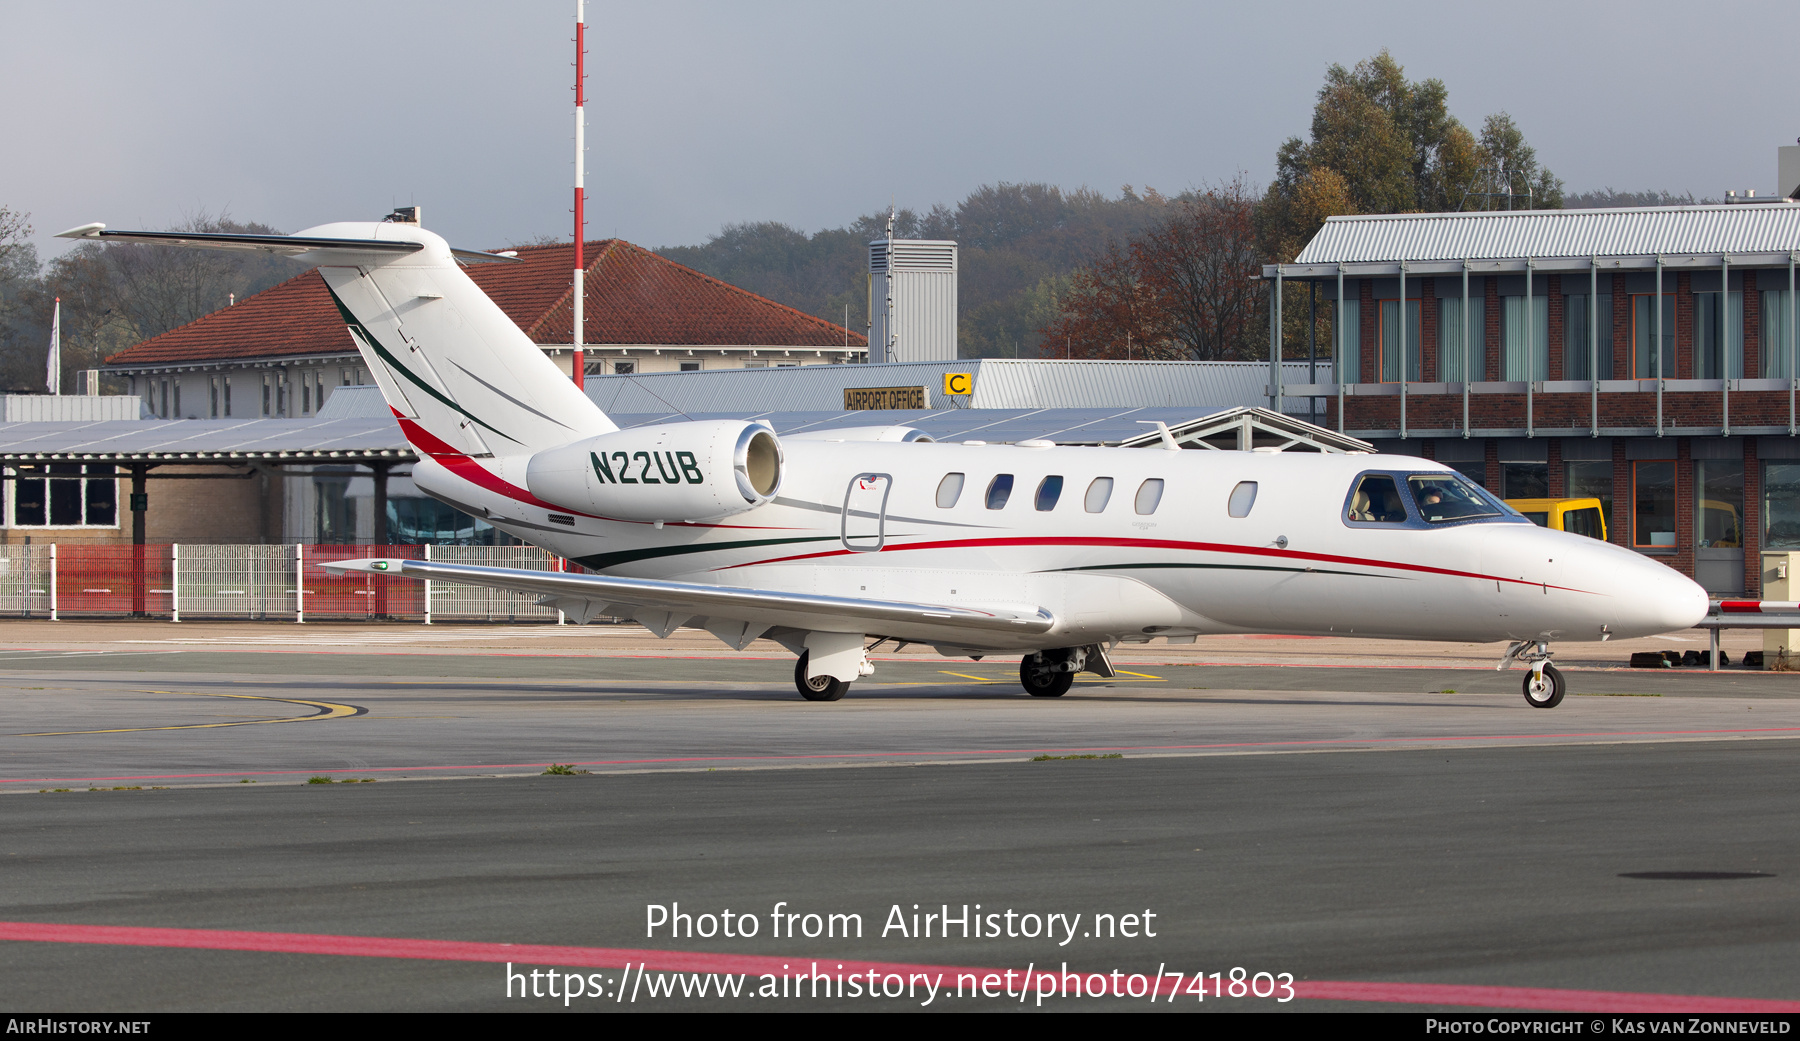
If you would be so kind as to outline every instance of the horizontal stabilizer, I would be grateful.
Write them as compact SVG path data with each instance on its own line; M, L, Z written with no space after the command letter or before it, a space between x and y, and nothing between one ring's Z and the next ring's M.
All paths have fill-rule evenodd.
M941 633L1038 634L1053 628L1056 619L1049 611L1028 605L1006 608L924 604L666 581L385 558L337 561L319 565L332 573L358 572L478 585L561 599L577 598L695 617L731 618L816 631L853 631L894 635L923 634L922 643Z
M96 223L81 226L59 233L56 237L89 240L259 251L282 255L294 255L323 250L356 251L379 253L411 253L424 249L424 244L416 241L256 234L134 231L107 230L105 225ZM516 262L518 257L453 248L451 253L462 261Z

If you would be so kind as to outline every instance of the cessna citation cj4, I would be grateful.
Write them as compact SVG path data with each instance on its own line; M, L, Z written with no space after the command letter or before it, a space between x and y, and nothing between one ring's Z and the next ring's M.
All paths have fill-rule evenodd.
M1021 655L1020 682L1032 696L1062 696L1080 671L1112 676L1107 650L1124 639L1240 632L1511 643L1500 664L1525 663L1524 696L1533 707L1556 707L1566 687L1549 661L1551 640L1591 641L1656 634L1697 624L1709 606L1703 589L1668 567L1618 546L1538 527L1443 465L1408 457L1059 447L1048 442L938 444L907 428L859 428L784 438L756 420L685 421L619 430L460 269L459 261L506 259L459 250L411 223L335 223L288 236L114 232L89 224L64 237L276 251L319 266L354 341L419 459L412 477L426 493L592 571L557 573L396 559L342 561L326 568L480 585L534 594L582 624L599 615L630 615L664 638L681 625L701 626L737 650L764 636L796 653L795 685L806 700L833 701L873 668L865 653L880 643L926 644L949 656Z

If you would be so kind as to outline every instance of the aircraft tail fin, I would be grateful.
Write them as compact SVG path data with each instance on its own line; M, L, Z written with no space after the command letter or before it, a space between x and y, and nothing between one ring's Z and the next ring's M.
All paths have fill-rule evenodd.
M409 439L422 454L434 456L503 457L524 455L618 428L462 270L458 259L506 262L512 258L451 249L441 237L406 222L329 224L288 236L107 231L103 225L88 225L62 233L62 237L255 250L284 254L318 266L354 342Z

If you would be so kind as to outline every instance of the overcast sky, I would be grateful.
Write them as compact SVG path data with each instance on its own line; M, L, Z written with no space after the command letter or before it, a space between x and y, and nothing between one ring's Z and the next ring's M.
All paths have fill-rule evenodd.
M1727 188L1774 189L1776 147L1800 137L1794 102L1800 4L1590 3L1187 3L683 3L589 4L589 237L617 235L649 247L698 243L730 221L779 220L808 231L841 225L894 199L904 207L956 202L983 182L1038 181L1117 192L1123 183L1174 191L1245 173L1266 183L1281 140L1304 133L1325 68L1390 49L1412 79L1442 78L1454 114L1475 128L1487 113L1508 110L1567 188L1663 189L1720 197ZM50 234L92 220L118 228L161 228L204 210L294 231L327 221L380 218L394 205L421 203L426 224L461 246L484 248L571 231L573 0L562 2L55 2L0 1L0 204L29 212L45 256L62 251Z

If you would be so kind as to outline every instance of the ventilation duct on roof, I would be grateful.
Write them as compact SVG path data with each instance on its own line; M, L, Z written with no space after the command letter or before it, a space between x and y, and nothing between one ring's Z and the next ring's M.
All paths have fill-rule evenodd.
M869 243L870 311L870 362L909 362L951 360L957 359L957 293L958 249L955 241L885 239Z

